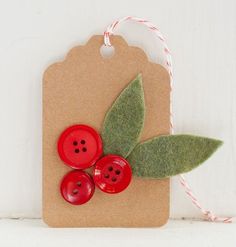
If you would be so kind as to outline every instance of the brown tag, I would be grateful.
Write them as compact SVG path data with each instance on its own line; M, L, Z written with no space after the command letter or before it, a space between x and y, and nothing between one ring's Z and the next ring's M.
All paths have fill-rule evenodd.
M103 43L103 36L93 36L85 46L74 47L68 54L64 61L53 64L45 71L43 82L43 219L49 226L58 227L151 227L164 225L169 217L169 179L158 180L152 179L145 179L133 177L130 186L124 191L118 194L111 195L96 189L94 196L88 203L78 206L74 206L66 202L60 195L60 183L62 178L70 169L61 161L57 152L57 141L60 134L66 127L76 124L84 124L89 125L100 131L106 112L125 86L136 77L138 73L142 73L145 95L146 112L144 129L140 140L145 140L154 136L164 134L169 134L170 124L170 86L168 73L162 66L149 62L146 55L140 48L128 46L122 37L114 36L110 39L116 51L112 58L103 58L100 53L100 48Z

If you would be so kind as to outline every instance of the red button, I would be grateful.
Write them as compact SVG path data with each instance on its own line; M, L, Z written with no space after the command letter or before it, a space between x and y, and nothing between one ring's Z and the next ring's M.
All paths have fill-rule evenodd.
M74 205L80 205L85 203L89 201L93 195L95 188L94 183L91 177L86 173L82 171L75 170L70 172L63 178L63 179L61 183L61 188L60 186L61 193L64 199L68 202Z
M98 160L102 153L102 141L100 135L92 128L88 126L84 125L75 125L66 129L61 135L58 141L58 152L61 159L69 166L76 169L85 169L95 164L96 161Z
M123 158L119 156L113 155L107 155L99 160L96 164L95 166L93 178L95 183L98 187L98 188L107 193L118 193L126 189L129 184L131 180L132 174L131 168L128 162Z

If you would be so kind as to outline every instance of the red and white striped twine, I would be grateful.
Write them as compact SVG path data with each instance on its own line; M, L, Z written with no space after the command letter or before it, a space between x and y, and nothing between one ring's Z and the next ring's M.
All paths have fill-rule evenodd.
M128 16L121 19L115 21L110 25L109 25L104 33L104 42L105 46L112 46L110 40L110 36L114 34L114 32L115 28L123 22L128 21L133 21L140 24L145 25L161 42L164 48L164 52L166 57L166 66L170 76L171 94L172 92L173 75L172 58L171 53L168 47L164 37L160 30L147 20L140 18L129 16ZM180 175L179 176L179 181L180 183L183 187L187 195L195 206L201 211L205 218L204 217L205 220L215 222L232 223L233 219L233 217L218 217L215 215L210 211L203 208L195 196L189 185L186 180L183 174L182 174ZM171 111L170 128L172 135L174 131L173 129L173 125L172 104L172 99L171 101L171 106L170 113Z

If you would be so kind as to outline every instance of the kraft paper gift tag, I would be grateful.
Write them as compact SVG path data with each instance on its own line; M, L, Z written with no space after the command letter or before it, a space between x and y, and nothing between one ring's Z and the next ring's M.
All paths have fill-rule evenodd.
M57 141L62 131L70 125L79 124L87 124L100 131L106 112L120 93L138 74L142 73L145 97L146 111L144 128L141 137L141 141L163 134L169 134L170 126L170 86L168 72L160 65L150 62L144 52L140 48L129 46L121 36L113 36L111 40L116 52L111 58L103 58L100 53L100 48L103 44L103 36L94 36L83 46L78 46L71 49L64 60L51 65L44 73L43 82L43 219L49 226L56 227L156 227L165 224L169 216L169 179L146 179L133 177L130 185L126 190L118 194L110 195L96 189L94 196L88 203L78 206L71 205L63 199L60 193L60 183L63 177L70 170L60 159L57 152Z

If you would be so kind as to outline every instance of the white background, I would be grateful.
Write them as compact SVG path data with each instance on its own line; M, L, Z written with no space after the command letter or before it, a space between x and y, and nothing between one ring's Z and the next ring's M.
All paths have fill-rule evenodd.
M236 51L236 0L230 0L181 0L177 1L161 0L138 1L138 0L115 1L41 0L10 0L6 1L0 0L0 160L0 217L41 217L41 179L42 175L41 142L41 116L42 110L41 99L42 73L49 64L63 58L69 49L78 44L84 44L92 34L102 34L106 26L115 19L130 15L146 18L156 24L165 35L173 55L175 82L174 80L173 103L175 133L189 133L219 138L225 141L224 146L208 161L201 167L186 175L195 193L204 206L221 215L236 215ZM164 56L161 50L161 44L155 40L153 35L140 25L134 24L124 24L117 30L117 34L122 34L130 44L142 47L153 61L163 63ZM178 179L172 179L171 205L171 218L191 217L198 218L202 215L193 207L178 183Z

